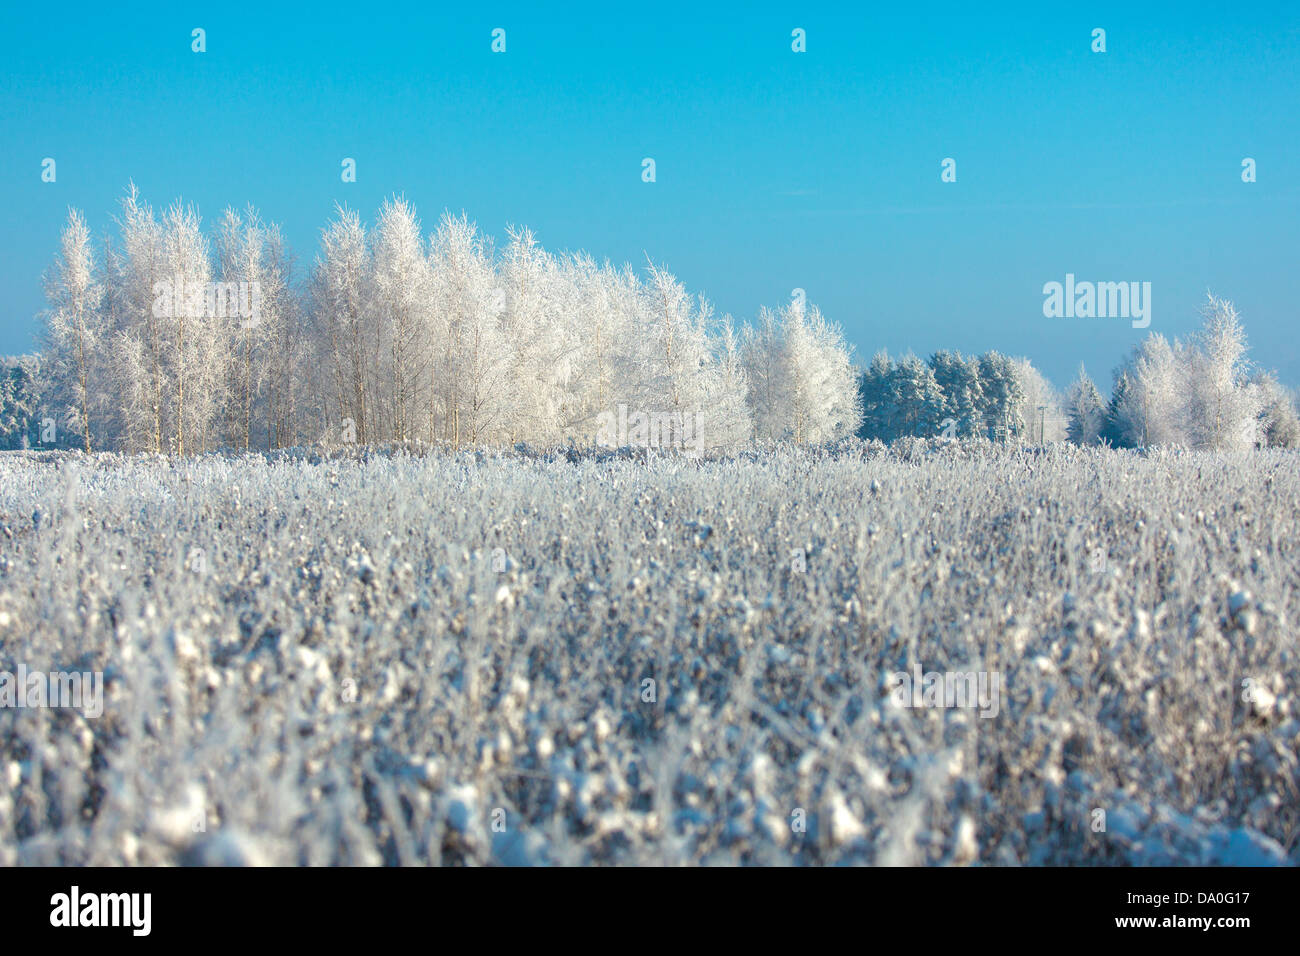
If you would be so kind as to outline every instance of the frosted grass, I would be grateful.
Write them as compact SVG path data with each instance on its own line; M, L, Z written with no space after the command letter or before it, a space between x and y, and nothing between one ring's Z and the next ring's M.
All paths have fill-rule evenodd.
M916 441L699 461L614 454L347 452L187 459L18 453L0 455L0 669L104 671L104 716L0 707L0 864L995 864L1296 863L1300 730L1295 711L1300 469L1292 452L1228 454L939 446ZM965 710L891 706L886 678L919 663L927 670L992 670L1002 675L1002 705L992 720Z

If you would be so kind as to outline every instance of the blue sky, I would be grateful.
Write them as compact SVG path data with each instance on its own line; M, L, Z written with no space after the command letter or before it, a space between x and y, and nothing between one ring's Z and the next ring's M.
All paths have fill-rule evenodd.
M1073 272L1080 280L1152 282L1153 330L1179 337L1193 331L1206 288L1237 302L1257 360L1300 385L1300 5L1026 5L979 11L977 5L911 4L891 13L803 3L734 5L736 11L657 3L569 5L560 13L535 4L314 4L308 12L279 11L268 4L11 5L0 34L0 350L31 350L41 288L69 204L84 210L97 236L109 231L125 184L133 179L156 208L183 196L212 223L225 205L252 203L284 226L305 273L335 203L343 200L370 218L385 195L405 193L431 229L443 209L462 210L499 238L509 222L532 226L547 249L586 249L600 258L643 263L646 253L740 319L787 300L796 286L843 327L862 364L879 348L925 355L940 347L1025 354L1062 387L1082 360L1105 389L1113 366L1144 333L1122 319L1045 319L1042 285ZM357 183L340 182L342 158L357 159ZM191 28L207 30L207 53L191 53ZM944 157L957 160L957 183L939 181ZM791 29L807 30L807 53L791 52ZM1256 159L1258 182L1241 182L1242 158ZM56 158L57 182L41 182L42 158ZM494 27L506 29L507 53L490 52ZM657 182L641 182L641 160L655 158ZM1095 27L1106 29L1107 53L1090 51Z

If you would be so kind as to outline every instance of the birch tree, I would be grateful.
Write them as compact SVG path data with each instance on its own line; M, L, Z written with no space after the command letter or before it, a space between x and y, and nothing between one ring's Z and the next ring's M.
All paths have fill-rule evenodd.
M404 199L392 198L382 205L374 233L371 263L374 298L374 317L379 322L381 340L385 345L383 356L386 432L400 442L415 438L431 387L429 379L431 369L433 277L415 211Z
M476 226L465 217L446 213L430 241L429 257L433 272L434 342L429 409L431 434L457 449L467 435L480 435L501 419L501 396L492 392L499 384L499 372L492 350L495 346L491 326L499 320L494 306L496 283L491 254Z
M56 387L72 385L74 409L85 452L92 451L91 391L100 378L97 356L103 334L103 323L100 309L103 299L103 284L96 280L89 230L81 213L70 209L67 223L61 237L60 254L45 279L45 292L50 307L46 318L45 337L48 348L47 368L57 380Z
M790 412L788 416L794 441L799 444L833 441L856 433L861 421L861 407L850 351L839 328L827 320L817 307L792 302L782 310L785 365Z
M178 455L205 450L223 397L222 386L227 378L224 367L228 359L226 330L216 313L211 285L211 263L207 241L201 232L199 215L192 207L176 203L170 206L163 219L163 259L168 278L155 291L154 315L162 320L173 387L171 391L173 432L170 446Z
M1024 437L1031 442L1053 442L1065 440L1066 435L1066 417L1061 407L1061 399L1049 381L1025 358L1012 359L1012 364L1022 398L1024 415L1027 419Z
M704 300L695 302L680 282L665 269L651 262L643 292L642 332L636 338L642 360L643 380L639 383L643 404L648 411L680 414L698 409L703 397L701 374L707 355L706 325L711 314L711 306Z
M316 379L318 349L312 340L319 337L319 328L309 325L307 314L292 284L293 259L278 224L270 224L264 231L264 267L261 274L260 315L256 326L264 352L262 366L266 387L267 446L278 449L299 443L310 420L318 435L324 426L320 413L322 405L312 398L320 389L305 386L305 379Z
M787 430L786 414L788 407L783 334L777 314L764 305L760 309L755 326L746 327L741 336L741 358L746 379L749 404L756 439L765 442L774 442L783 438Z
M706 374L704 406L697 415L695 427L699 429L704 447L716 450L734 450L747 444L752 440L754 428L747 397L749 388L741 352L741 341L731 316L723 317L717 336L712 339L710 347L711 358Z
M499 318L510 382L508 403L503 424L510 443L523 439L546 440L558 436L558 404L550 393L549 382L554 350L552 346L552 325L547 309L548 286L551 281L552 262L529 230L511 228L498 273L498 284L493 291L493 310L500 310Z
M311 283L311 305L327 343L334 383L334 406L338 412L335 428L350 420L357 441L363 443L378 439L375 429L377 379L381 346L373 316L370 258L366 231L355 211L338 206L335 219L323 229L320 252L313 271Z
M1237 312L1231 302L1211 294L1202 310L1204 325L1193 341L1198 351L1193 354L1190 380L1196 447L1235 450L1252 447L1258 439L1257 424L1263 404L1258 388L1246 381L1252 367L1246 357L1247 350L1246 337Z
M1258 370L1252 376L1251 383L1258 388L1261 399L1261 431L1266 447L1294 448L1300 447L1300 419L1294 401L1286 389L1282 387L1273 374Z
M165 401L170 385L165 359L164 319L155 314L155 285L161 281L171 282L164 259L164 233L151 208L142 201L135 186L131 183L123 200L120 220L121 252L115 255L110 273L117 314L116 342L113 351L113 383L119 397L125 440L128 450L149 450L159 455L164 449Z

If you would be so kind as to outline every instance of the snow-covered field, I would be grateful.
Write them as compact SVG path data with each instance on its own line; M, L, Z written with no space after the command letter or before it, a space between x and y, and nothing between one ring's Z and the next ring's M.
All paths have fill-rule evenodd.
M1296 623L1300 610L1300 466L1294 453L1194 454L849 444L833 452L778 451L724 461L478 454L311 453L176 460L11 453L0 457L0 671L104 671L103 716L65 709L0 707L0 864L331 863L970 863L1001 864L1294 863L1300 860ZM995 707L898 706L892 673L981 672L999 692Z

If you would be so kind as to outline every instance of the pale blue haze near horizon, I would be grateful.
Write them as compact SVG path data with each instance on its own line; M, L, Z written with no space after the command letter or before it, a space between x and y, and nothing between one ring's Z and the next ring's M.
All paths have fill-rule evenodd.
M843 328L862 365L879 349L928 355L939 347L1026 355L1062 388L1082 360L1104 390L1112 369L1147 331L1186 337L1208 288L1240 308L1256 361L1300 385L1300 4L1042 4L983 10L974 5L919 4L883 11L840 4L748 4L733 14L701 4L590 4L551 11L537 4L318 4L303 12L262 4L10 5L0 38L0 352L30 352L43 299L39 275L51 263L69 206L83 209L97 238L109 233L126 183L133 180L156 209L181 198L196 205L210 227L225 206L251 203L286 229L303 279L336 203L345 202L370 220L384 197L399 192L415 203L429 232L444 209L463 211L500 242L509 223L532 226L544 246L644 265L647 255L741 321L787 300L796 286ZM1121 319L1045 319L1042 286L1070 273L1082 280L1151 282L1154 306L1149 331ZM340 181L342 158L356 158L357 183ZM944 157L957 160L957 183L939 181ZM192 28L206 29L207 53L191 53ZM491 30L506 29L507 52L491 53ZM42 158L57 160L57 182L41 182ZM791 52L793 28L807 30L807 53ZM1242 183L1242 158L1256 160L1258 182ZM642 158L655 158L657 182L642 182ZM1106 29L1106 53L1090 51L1095 27Z

